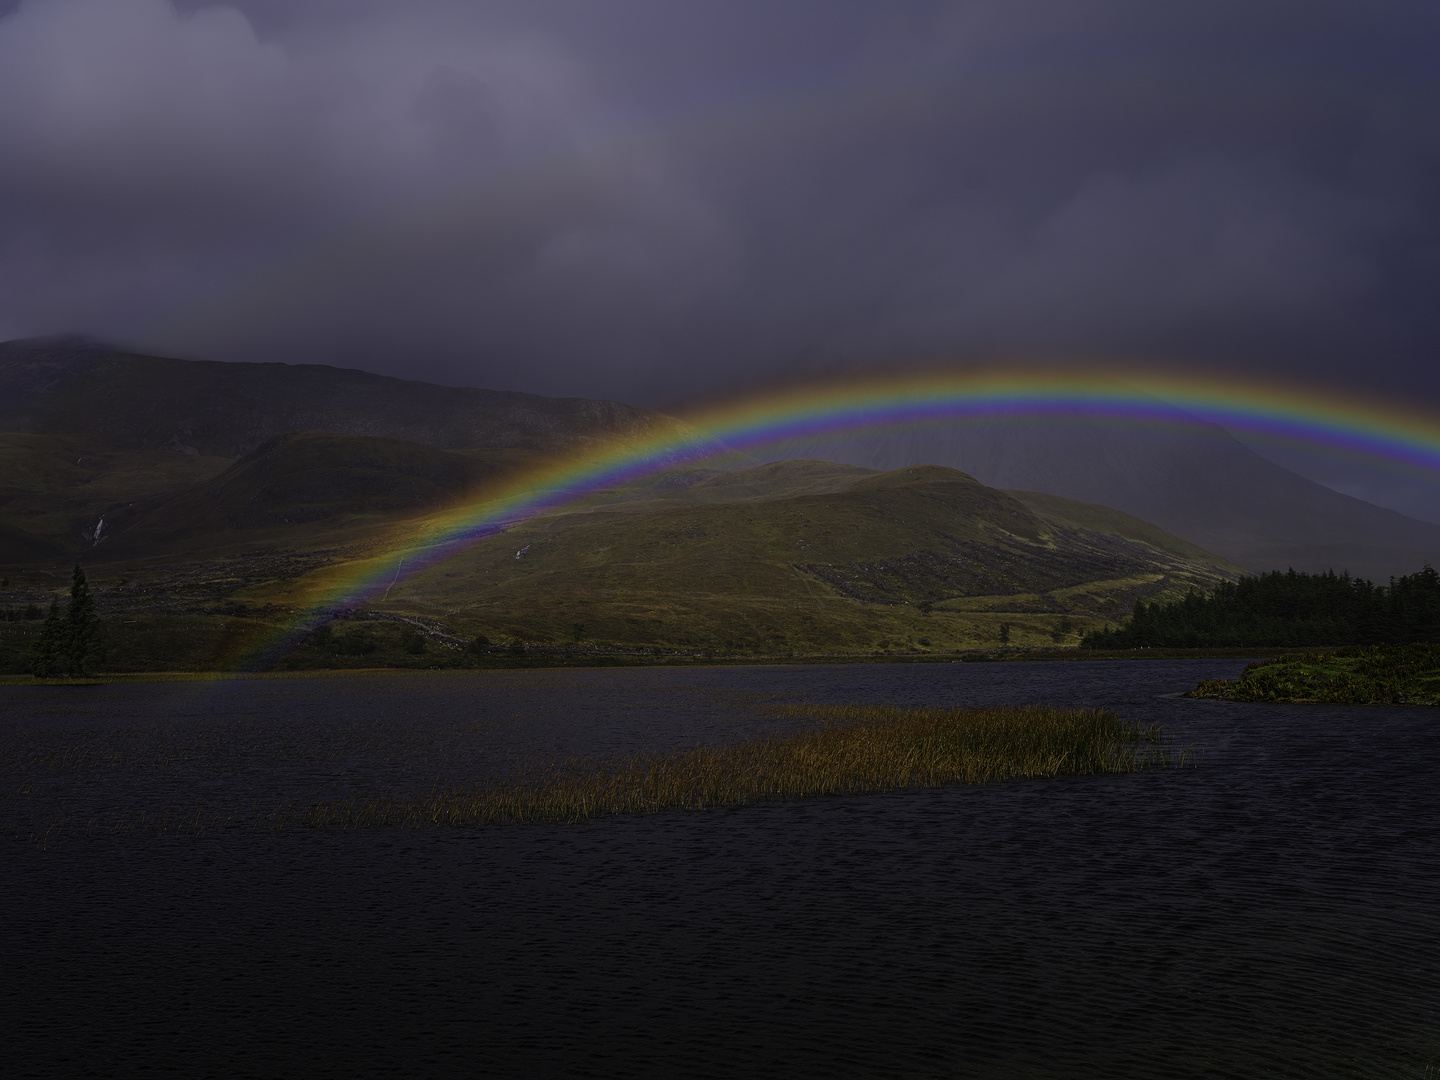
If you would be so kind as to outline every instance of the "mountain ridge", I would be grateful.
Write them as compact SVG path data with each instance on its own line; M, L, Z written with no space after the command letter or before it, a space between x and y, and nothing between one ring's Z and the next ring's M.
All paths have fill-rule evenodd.
M1217 426L1198 422L1161 426L1112 420L1089 422L1048 417L900 426L885 431L793 440L774 449L776 456L812 456L885 471L919 459L964 470L991 487L1047 493L1124 511L1255 572L1292 568L1316 572L1332 569L1381 581L1440 561L1440 527L1327 488L1265 459Z
M162 461L164 454L192 459L195 479L209 478L271 439L306 430L397 440L446 451L490 449L573 456L622 441L672 438L687 448L725 449L679 419L615 402L447 387L321 365L241 364L142 356L79 337L61 336L0 343L0 434L74 444L83 437L100 447L144 456L167 475L184 471ZM1321 486L1264 459L1212 424L1161 429L1112 422L1089 426L1046 419L906 428L878 436L844 435L785 446L785 457L829 458L812 468L839 483L847 466L885 471L923 461L959 469L998 489L1040 492L1122 511L1255 572L1271 569L1342 570L1381 581L1440 560L1440 528ZM113 487L108 505L99 486L76 479L67 490L68 517L58 529L55 508L35 507L35 491L7 494L0 476L0 519L45 543L82 547L106 510L177 489L173 482L150 487L133 467L131 480ZM688 487L711 502L746 496L725 476L744 460L732 453L726 461L678 467L650 484L628 487L625 499L667 498L666 484ZM30 503L22 518L4 512L7 498ZM30 542L12 536L17 552Z
M83 432L128 449L164 449L199 455L240 458L275 436L306 429L395 438L443 449L495 448L577 452L615 439L644 439L666 434L683 443L704 443L704 437L676 418L617 402L438 385L332 366L183 360L132 353L73 335L0 342L0 430L38 434Z
M487 538L398 583L389 597L370 606L452 619L496 639L563 641L573 634L613 640L650 640L671 648L774 650L977 649L1009 638L1032 644L1069 641L1078 630L1120 619L1137 597L1174 596L1239 576L1240 570L1177 539L1104 507L1057 506L1033 512L1021 499L943 466L913 466L859 477L842 490L746 502L689 502L539 516ZM1073 519L1088 513L1147 534L1145 540L1089 529ZM281 593L255 591L256 600L279 600Z

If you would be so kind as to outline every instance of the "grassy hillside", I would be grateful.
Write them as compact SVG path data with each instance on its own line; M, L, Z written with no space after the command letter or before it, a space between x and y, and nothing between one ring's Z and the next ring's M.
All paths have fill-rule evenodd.
M91 550L95 527L103 515L134 502L161 496L212 478L232 464L231 460L162 450L123 450L87 435L43 435L0 432L0 564L58 560L75 557ZM11 539L15 530L31 540Z
M176 553L221 552L237 547L274 546L302 548L334 543L337 534L351 541L388 533L397 519L484 495L487 487L546 458L525 450L444 451L397 439L298 431L274 439L206 481L121 508L108 518L111 535L94 553L109 560Z
M1242 572L1240 567L1188 541L1172 535L1148 522L1112 508L1043 493L1024 491L1007 491L1043 520L1062 527L1118 537L1144 544L1184 560L1212 566L1228 575Z
M795 459L745 467L716 468L710 464L679 467L613 488L601 490L566 506L567 512L600 509L636 512L666 508L678 504L711 504L759 502L842 491L861 478L877 474L877 470L810 459ZM726 463L736 467L747 462L741 454L732 455Z
M55 563L65 558L65 551L62 546L9 524L0 522L0 565L36 563Z
M1119 620L1139 597L1169 597L1236 576L1238 568L1130 516L1066 499L994 490L955 470L921 465L888 473L802 459L731 471L689 466L593 495L482 541L398 583L388 596L351 615L371 617L376 654L351 652L326 644L303 648L295 661L350 666L460 663L455 649L479 633L501 650L516 641L554 650L771 655L899 653L1075 644L1084 630ZM142 463L119 452L91 477L108 522L100 544L83 548L101 614L116 632L112 667L187 669L224 664L266 639L366 559L381 574L404 555L413 566L424 555L406 550L432 513L477 499L542 458L527 451L445 451L394 439L309 432L280 437L235 463L170 454L151 483L198 478L175 489L113 506L124 477L145 475ZM66 580L58 563L18 571L0 607L45 606ZM87 485L49 446L34 466L36 498L48 482L63 491ZM34 623L0 623L0 662L18 665ZM0 533L0 541L34 555L44 537ZM411 653L417 626L430 637L431 652Z
M399 583L381 607L442 618L464 633L550 644L598 642L726 652L891 651L995 647L1007 625L1012 645L1074 643L1083 629L1123 615L1138 596L1170 595L1232 576L1219 559L1189 559L1176 551L1184 542L1155 534L1156 543L1049 522L1007 493L989 489L954 469L919 467L882 474L867 472L842 491L741 503L602 510L547 516L510 529ZM303 580L247 593L254 601L293 602L307 585Z

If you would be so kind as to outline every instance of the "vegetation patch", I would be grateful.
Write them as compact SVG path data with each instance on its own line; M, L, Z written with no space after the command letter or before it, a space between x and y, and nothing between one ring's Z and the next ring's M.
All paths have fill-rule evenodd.
M1290 654L1249 664L1236 680L1207 680L1184 696L1244 702L1305 702L1339 704L1379 704L1440 705L1440 644L1414 644L1402 646L1384 645L1362 646L1322 653Z
M866 476L843 491L736 504L686 505L635 512L602 511L537 517L477 544L399 583L376 609L442 616L462 635L554 644L570 640L572 625L583 624L590 644L700 651L710 655L784 656L847 653L858 655L1056 644L1074 644L1080 633L1129 608L1137 596L1168 599L1233 576L1229 569L1137 541L1049 523L1019 501L953 470L919 467ZM254 599L283 599L256 592Z
M1036 706L957 709L908 709L884 706L790 706L779 714L803 722L801 731L674 753L643 753L610 760L569 762L539 777L410 799L355 800L314 806L302 820L315 827L470 825L533 822L574 822L615 815L744 806L751 803L1024 778L1127 773L1153 766L1181 766L1188 753L1168 746L1159 726L1126 721L1111 712Z
M919 657L979 650L1072 647L1084 633L1129 610L1136 598L1170 599L1234 576L1239 571L1123 514L1047 497L1040 510L954 470L918 466L883 474L820 462L783 462L731 473L692 471L583 501L569 512L538 515L435 562L407 546L429 527L411 512L480 477L501 474L519 461L488 457L461 468L441 452L388 440L309 434L281 437L222 475L109 512L99 545L90 544L84 558L106 658L89 669L116 672L221 670L263 665L287 669L438 668L652 661L667 658ZM59 570L26 564L0 574L0 674L26 672L46 609L64 580ZM322 616L318 606L367 576L391 585L366 603L323 613L332 626L296 641L291 628ZM278 656L262 646L284 640L288 649Z
M1378 586L1367 580L1332 573L1274 572L1216 584L1205 593L1195 589L1180 599L1150 602L1137 599L1130 619L1117 629L1094 630L1083 637L1080 647L1090 649L1153 647L1286 647L1391 644L1440 639L1440 575L1428 565L1416 573L1391 579L1388 586Z

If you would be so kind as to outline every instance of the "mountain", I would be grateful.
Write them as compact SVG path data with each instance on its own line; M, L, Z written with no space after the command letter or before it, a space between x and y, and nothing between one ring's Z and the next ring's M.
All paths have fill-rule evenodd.
M484 467L434 458L422 468L420 451L412 448L382 467L342 462L360 444L328 444L325 461L301 458L321 445L273 442L301 431L392 441L437 452L580 456L601 444L665 434L692 444L704 438L672 417L617 403L439 386L319 365L217 363L142 356L71 335L0 343L0 523L14 530L5 558L54 549L73 556L90 550L98 526L118 556L121 524L131 531L130 552L148 535L168 551L184 544L188 523L206 543L230 529L254 529L266 513L271 525L417 512L443 498L454 498L520 460L494 457ZM958 468L995 488L1039 492L1118 509L1248 569L1345 570L1381 581L1440 559L1440 525L1419 522L1313 483L1255 454L1219 428L1197 424L1153 425L1032 419L914 427L871 437L849 436L787 445L784 457L828 458L785 473L786 489L774 488L778 478L711 465L682 467L581 503L728 502L793 493L820 476L837 491L859 467L887 471L921 461ZM271 456L219 481L229 496L198 491L264 445ZM342 482L342 474L374 495L367 507L326 489ZM294 473L318 468L313 501ZM237 508L241 490L259 500L248 512ZM277 468L288 472L291 495L280 493ZM188 510L172 500L187 490Z
M0 432L0 528L23 532L35 542L29 545L12 543L0 544L0 563L63 561L91 551L97 527L105 529L102 519L130 503L171 493L213 477L231 464L229 459L154 450L122 450L89 435Z
M792 441L775 450L776 456L811 456L883 470L918 460L959 468L996 487L1046 492L1120 509L1256 572L1291 568L1310 571L1343 570L1381 582L1440 561L1440 526L1416 520L1332 490L1271 463L1216 426L1190 423L1163 426L1133 422L1037 418L908 426L879 433Z
M792 461L723 473L687 467L533 518L448 555L368 602L336 612L377 645L378 653L306 645L283 659L285 666L446 666L475 660L449 647L475 635L586 652L686 651L760 656L790 653L908 653L1075 643L1086 629L1120 621L1138 598L1170 598L1238 576L1240 568L1122 512L1052 496L990 489L956 470L919 465L887 473L815 461ZM114 512L86 564L99 611L113 635L111 661L125 670L215 670L242 660L342 579L405 564L429 512L508 474L520 452L447 451L376 437L297 433L276 439L210 477ZM14 612L64 591L64 567L18 568L0 606ZM21 670L39 623L0 623L0 670ZM414 653L416 627L438 644Z
M1240 569L1126 514L1046 496L1031 497L995 490L956 470L921 465L885 473L864 470L834 491L835 476L804 461L775 463L728 478L751 495L764 483L792 492L808 484L832 490L739 502L677 501L668 506L627 503L533 519L461 551L399 584L374 610L413 611L498 640L561 643L575 639L723 651L855 651L994 647L1006 623L1016 644L1073 643L1081 630L1126 616L1137 597L1171 596L1238 576ZM262 589L249 594L256 601L282 597Z
M675 418L615 402L441 386L328 366L181 360L133 354L73 335L0 342L0 431L36 434L82 433L124 450L166 450L192 455L238 459L278 435L305 430L401 439L440 449L502 448L578 453L607 441L671 434L682 441L699 437Z
M331 489L348 481L365 489L367 507L346 512L395 515L461 495L476 483L547 455L579 455L609 443L668 434L683 444L702 438L674 418L618 403L440 386L319 365L213 363L137 355L74 335L0 342L0 525L7 529L0 551L3 562L63 560L91 552L99 528L106 553L137 555L146 536L167 552L185 546L188 537L206 544L253 515L271 514L271 524L338 517L350 497ZM219 482L232 490L211 513L198 489L263 446L269 455ZM302 431L393 441L387 452L339 442L274 442ZM430 457L428 466L419 462L426 451L470 454L466 461ZM243 490L259 500L249 511L237 508ZM317 474L302 484L297 473L314 468ZM133 533L125 543L118 542L121 525Z
M303 547L382 534L397 521L483 493L484 487L545 456L525 450L442 450L398 439L317 432L296 432L277 436L212 477L171 492L157 494L111 511L104 517L102 533L92 541L93 556L107 560L212 552L239 546Z

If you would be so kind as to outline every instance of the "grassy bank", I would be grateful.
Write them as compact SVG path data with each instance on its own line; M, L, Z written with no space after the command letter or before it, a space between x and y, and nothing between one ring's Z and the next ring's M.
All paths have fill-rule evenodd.
M453 826L531 822L575 822L614 815L743 806L751 803L1011 779L1135 772L1146 767L1183 765L1186 753L1166 747L1158 726L1125 721L1110 712L1037 706L966 709L906 709L878 706L793 706L781 712L806 724L799 732L674 753L643 753L612 760L571 762L540 778L412 799L379 799L312 806L302 821L314 827Z
M1062 647L1049 649L1017 648L992 652L962 652L759 655L734 656L680 653L655 655L531 651L522 656L494 655L479 658L472 654L430 654L414 664L384 656L355 658L345 666L289 667L274 671L254 672L215 669L122 671L106 668L85 679L59 677L43 679L20 673L0 673L0 686L69 685L144 682L208 681L230 679L322 679L355 677L465 675L483 671L566 670L598 668L880 664L919 664L1199 659L1239 659L1287 655L1282 649L1173 649L1083 650Z
M1207 680L1184 696L1243 702L1310 702L1314 703L1440 705L1440 644L1414 644L1403 646L1386 645L1360 646L1326 652L1303 654L1292 653L1248 665L1237 680Z

